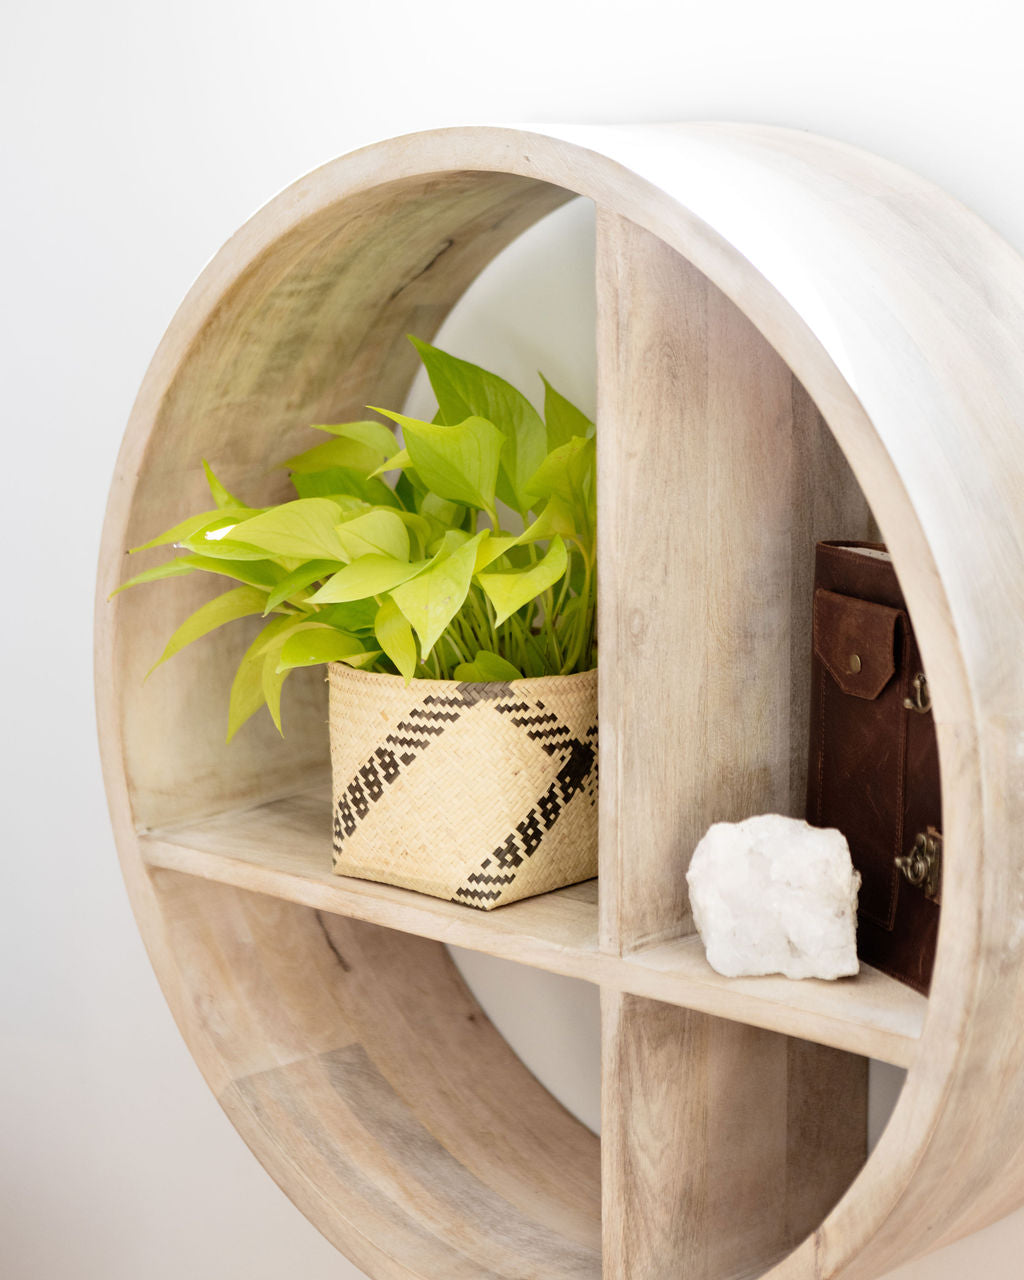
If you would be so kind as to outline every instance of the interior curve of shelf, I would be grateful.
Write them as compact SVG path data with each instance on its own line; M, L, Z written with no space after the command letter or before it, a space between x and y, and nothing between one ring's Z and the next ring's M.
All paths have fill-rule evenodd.
M820 1227L850 1177L823 1176L819 1198L783 1204L786 1223L710 1275L750 1273L777 1262L773 1276L872 1275L1007 1211L1024 1195L1017 1127L1004 1122L1024 1082L981 1122L965 1101L997 1027L1005 1062L1019 1061L1022 1046L1001 1025L1021 983L1001 959L1012 951L1015 862L982 862L981 851L1020 830L1022 688L1000 689L1021 632L1020 610L994 613L993 575L1023 580L1021 515L1012 509L1024 472L1014 414L1024 407L1019 341L1024 268L986 228L924 182L847 147L777 129L695 127L526 133L461 129L387 143L325 167L278 198L231 240L197 283L156 354L133 413L111 497L98 591L101 602L121 578L121 554L202 501L201 455L217 459L223 483L269 503L282 495L271 464L296 450L308 423L360 416L365 402L401 402L414 369L406 331L429 337L479 269L527 226L577 192L593 198L605 217L604 412L656 421L657 406L631 393L643 344L623 323L664 287L666 257L677 297L698 301L665 350L683 351L694 314L707 352L727 371L730 341L742 352L740 416L753 448L769 421L750 410L764 371L794 440L817 449L814 469L795 448L784 474L816 521L868 498L896 561L934 688L951 867L931 1006L884 980L784 997L781 984L714 982L689 948L676 856L647 859L652 874L675 886L667 896L640 893L620 841L633 784L602 764L601 917L582 891L555 897L525 924L486 925L377 887L336 884L309 864L306 828L268 854L275 821L295 822L326 765L322 690L312 676L292 690L297 728L283 744L264 726L224 754L220 697L247 636L181 654L139 693L154 642L204 596L190 577L99 605L97 667L105 777L132 902L167 998L211 1085L264 1164L321 1229L378 1276L532 1276L542 1247L546 1276L599 1274L597 1141L532 1081L466 994L437 940L450 940L600 982L607 992L609 1078L623 1091L633 1068L624 1047L639 1034L673 1055L695 1040L728 1061L755 1044L785 1081L802 1080L788 1129L763 1135L784 1168L787 1146L817 1154L822 1134L810 1132L811 1058L786 1035L913 1066L895 1117L867 1166ZM665 1114L671 1100L643 1098L605 1146L605 1172L620 1177L641 1128ZM606 555L606 576L623 598L602 616L602 655L629 653L630 585ZM797 741L796 660L785 682L758 676ZM974 478L987 489L984 547L964 545ZM603 691L602 740L637 742L636 728ZM840 1096L863 1097L854 1058L827 1058ZM603 528L630 512L630 487L602 484ZM605 1248L615 1280L643 1273L619 1252L629 1208ZM800 774L772 748L773 792L792 802ZM815 467L843 477L816 508ZM630 442L620 430L602 465L624 467ZM659 1226L651 1239L682 1257L690 1243ZM848 1149L839 1164L852 1174L863 1157L835 1114ZM781 520L782 499L758 488L765 517ZM808 560L787 568L789 590L809 581ZM338 1206L341 1186L359 1188L352 1216ZM624 245L644 267L632 281L622 269ZM990 1145L962 1156L979 1124ZM456 1204L480 1207L468 1233ZM664 829L634 847L665 849ZM793 645L799 629L787 618L778 634ZM969 1202L964 1191L987 1179L986 1195ZM791 545L771 550L780 573ZM742 467L722 491L744 484Z
M220 1102L270 1173L325 1234L373 1275L526 1278L543 1266L552 1275L596 1278L600 1273L599 1141L535 1082L472 999L443 945L187 875L149 871L129 855L125 870L151 955L185 1037ZM200 451L215 459L222 479L260 502L280 495L284 477L270 469L311 422L361 416L369 399L401 402L415 366L405 331L431 336L453 300L491 255L535 218L566 199L565 193L507 179L479 191L465 178L446 190L429 181L408 185L383 237L375 231L379 209L394 193L370 192L339 221L334 210L313 219L279 258L276 245L254 262L203 327L159 396L156 425L144 439L124 546L139 543L138 528L175 517L183 502L200 501ZM295 682L289 737L283 743L256 723L229 754L223 746L223 702L215 693L247 641L236 633L153 689L154 697L136 698L146 642L209 587L191 584L184 592L127 603L116 640L131 828L187 813L211 815L242 802L292 794L328 767L323 690L313 678ZM453 251L430 223L420 230L416 202L431 191L461 244ZM365 299L351 298L351 268L375 263ZM337 350L347 342L369 347L362 359L338 371ZM439 288L428 269L444 251L451 268ZM296 320L287 343L273 327L283 314ZM264 431L252 431L255 405Z

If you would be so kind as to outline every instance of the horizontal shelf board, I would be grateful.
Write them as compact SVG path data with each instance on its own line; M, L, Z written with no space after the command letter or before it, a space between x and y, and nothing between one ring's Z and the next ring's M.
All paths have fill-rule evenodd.
M693 935L646 950L619 962L624 968L641 970L643 986L626 978L620 989L851 1051L904 1067L910 1067L924 1026L928 999L863 962L858 977L828 981L805 979L797 981L778 976L747 978L725 978L708 966L700 937Z
M910 1066L923 1025L928 1000L866 965L857 978L835 982L793 981L778 977L725 979L708 967L700 940L694 935L622 957L601 953L598 944L597 880L511 904L487 913L399 888L332 874L330 862L330 803L322 788L249 809L229 812L180 827L147 832L140 837L143 856L150 867L180 872L474 950L567 976L862 1054L901 1066Z

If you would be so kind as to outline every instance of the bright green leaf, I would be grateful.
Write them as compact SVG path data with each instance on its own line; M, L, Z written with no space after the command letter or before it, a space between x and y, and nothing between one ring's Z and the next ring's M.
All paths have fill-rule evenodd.
M231 740L244 723L263 706L266 700L263 687L264 654L275 638L294 626L294 620L290 617L279 617L270 621L259 633L249 646L236 671L230 691L227 742Z
M276 634L264 649L260 675L263 695L273 721L279 733L283 736L281 717L281 697L283 684L289 673L289 668L281 669L279 665L280 655L287 641L297 633L305 630L313 624L303 621L292 620L291 624Z
M382 423L372 420L362 420L339 424L314 424L312 429L328 433L334 436L358 442L370 449L386 457L394 453L397 447L394 435L391 430Z
M438 412L434 420L444 425L453 425L476 413L487 417L487 412L471 407L470 400L475 398L479 404L484 398L482 392L475 396L467 383L472 377L473 372L483 375L483 370L448 354L412 335L408 335L423 363L438 403Z
M338 560L315 560L306 563L281 579L272 589L268 595L265 608L268 613L284 601L297 602L293 597L299 597L313 583L327 578L342 566Z
M403 472L413 464L407 449L403 448L393 454L369 474L372 479L389 472L396 471Z
M412 511L416 509L420 497L425 495L421 485L411 468L400 471L395 481L395 495L407 510Z
M418 659L416 641L409 622L393 598L387 597L377 612L374 624L374 633L383 651L408 682L413 677Z
M460 548L473 538L479 540L488 536L489 531L483 531L478 535L473 535L462 529L451 529L444 532L440 538L436 538L430 543L432 562L436 563Z
M373 506L387 505L396 507L400 505L398 497L388 485L377 479L370 479L354 468L336 467L322 471L292 474L292 484L300 498L351 496Z
M365 474L373 472L396 446L392 436L390 449L382 449L373 447L354 439L337 438L324 442L288 459L281 465L296 473L310 473L336 467L352 468ZM390 435L386 428L381 427L385 434Z
M203 458L202 463L209 488L216 505L220 509L236 510L246 508L245 504L231 494L221 483L217 478L207 460Z
M258 667L261 696L267 706L276 728L283 735L281 716L281 698L283 683L292 668L280 666L280 657L286 643L298 634L314 629L319 630L324 629L320 625L305 618L291 616L281 620L281 627L275 628L272 624L264 629L260 638L264 643L253 646L253 665Z
M567 399L559 394L551 384L541 375L545 390L544 416L546 420L548 448L552 450L568 442L575 436L585 438L592 434L594 423Z
M442 421L450 427L471 416L482 418L494 424L506 435L502 464L517 500L514 504L518 510L526 510L526 483L543 460L547 447L545 426L537 411L521 392L501 377L410 336L423 362L438 402Z
M569 538L577 536L573 513L568 503L556 493L547 500L538 518L525 530L520 540L523 544L550 538L556 534Z
M522 673L512 664L491 651L479 650L472 662L459 664L452 673L455 680L467 682L505 682L522 678Z
M436 536L437 524L414 511L398 511L398 515L409 531L411 548L410 555L414 559L426 554L426 548L429 542Z
M287 669L280 671L277 665L278 653L275 647L264 654L261 671L261 685L266 705L279 734L283 737L283 731L280 706L283 683L289 673Z
M226 623L253 614L262 614L266 593L250 586L242 586L228 591L205 603L178 627L172 635L163 653L148 674L191 643Z
M331 577L317 593L310 598L310 602L315 604L353 601L387 592L423 570L428 562L423 561L408 563L380 555L366 555L346 566Z
M158 546L179 543L184 544L189 539L207 530L231 527L234 524L253 515L253 511L247 508L229 509L225 508L196 514L177 524L151 540L130 549L134 553Z
M500 571L480 574L478 580L494 606L496 613L495 625L498 626L519 609L545 591L564 575L567 565L567 554L564 542L556 535L542 559L535 565L523 571Z
M337 538L348 560L353 561L365 555L383 555L398 560L408 561L410 553L409 531L400 514L389 508L369 511L338 525L335 530Z
M447 555L461 548L472 539L475 543L491 535L489 530L484 530L477 534L471 534L464 529L459 528L446 530L442 536L440 549Z
M109 595L108 599L128 588L148 582L186 574L191 572L197 567L189 563L190 557L178 557L142 572L124 582Z
M576 597L582 596L586 579L586 567L581 557L574 557L569 571L569 584ZM573 604L570 599L569 605Z
M391 417L402 426L407 450L418 475L426 486L439 497L493 512L498 468L505 436L491 422L479 417L471 417L456 425L442 426L388 412L387 416Z
M305 619L280 632L264 650L261 675L262 690L270 713L279 732L283 732L281 723L280 704L282 686L288 674L297 667L315 665L333 661L342 661L352 666L362 667L372 663L380 654L379 650L366 651L359 641L334 629Z
M445 528L456 528L461 526L465 516L465 507L440 497L434 493L426 493L419 508L420 514L429 521L433 522Z
M319 606L315 614L309 615L319 623L329 625L339 630L351 633L363 632L372 633L378 605L375 599L371 597L366 599Z
M376 660L382 656L381 650L377 649L362 651L338 658L337 660L342 662L349 666L356 668L364 669L372 665Z
M513 511L518 511L526 519L526 513L529 509L529 495L523 495L522 499L515 489L505 467L500 466L496 487L496 496L499 502Z
M285 503L239 523L232 531L231 542L251 547L276 557L286 557L298 560L321 559L345 559L344 549L338 538L335 527L338 523L339 513L337 505L328 498L307 498Z
M557 495L568 505L579 528L588 535L594 524L595 476L596 451L594 439L574 438L550 453L529 482L528 489L534 501Z
M511 567L524 569L536 563L535 558L535 552L531 552L531 546L522 542L521 539L517 539L516 544L508 548L503 557Z
M277 565L267 560L238 560L222 559L200 555L190 555L182 558L182 561L201 571L213 573L268 591L283 577L284 571Z
M433 646L465 601L473 575L477 548L484 534L478 534L452 552L444 548L422 573L392 590L392 597L411 624L420 642L421 656L425 661Z
M341 660L365 653L364 647L358 639L328 626L308 625L287 637L277 659L276 672Z
M180 545L204 558L236 562L244 561L255 562L265 562L269 556L267 552L233 540L232 535L240 522L228 521L199 532L191 537L183 539Z
M574 620L580 612L588 607L588 601L580 595L575 595L568 598L565 602L556 621L556 629L559 633L571 630L574 624Z
M510 535L490 535L483 538L478 547L474 569L474 573L479 573L484 569L520 543L520 538Z

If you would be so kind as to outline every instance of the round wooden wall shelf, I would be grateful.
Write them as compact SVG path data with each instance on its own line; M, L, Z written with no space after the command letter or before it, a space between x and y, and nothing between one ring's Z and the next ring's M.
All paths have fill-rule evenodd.
M107 520L99 588L98 677L102 746L111 807L135 913L174 1015L211 1087L263 1165L318 1227L371 1276L453 1280L870 1277L991 1221L1024 1201L1024 263L978 219L932 185L878 158L815 136L754 125L541 129L458 128L389 141L326 165L268 204L213 260L173 320L142 386L120 457ZM202 503L202 455L232 488L272 501L283 482L270 464L298 449L308 423L360 416L366 403L400 403L415 371L407 331L429 338L479 270L527 227L576 194L596 202L601 533L601 878L594 882L486 914L331 874L323 682L295 680L287 740L256 724L224 747L225 688L247 639L244 624L184 653L141 685L169 630L211 587L184 577L104 601L123 575L123 552ZM876 522L892 552L930 676L941 755L947 866L938 960L929 1001L873 971L837 984L720 979L707 968L686 907L684 872L690 849L711 820L802 808L813 548L817 537L868 537ZM445 941L600 984L603 998L603 1143L562 1109L522 1066L460 982ZM865 1161L866 1057L910 1068L898 1106L874 1153Z

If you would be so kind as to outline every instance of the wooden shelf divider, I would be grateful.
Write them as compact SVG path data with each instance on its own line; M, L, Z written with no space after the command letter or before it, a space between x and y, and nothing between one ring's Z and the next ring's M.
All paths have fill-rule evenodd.
M868 531L868 506L848 469L831 474L815 465L827 427L807 412L791 371L749 320L702 272L657 236L616 214L600 212L597 242L601 692L601 947L607 956L641 956L653 945L664 962L704 962L688 902L685 875L693 849L711 824L768 812L802 815L804 803L813 528ZM787 1000L781 1022L727 1018L732 984L722 980L701 1013L603 987L603 1160L604 1260L615 1280L678 1274L701 1280L761 1274L820 1223L866 1159L867 1072L865 1058L788 1038L803 1031ZM865 1040L841 1045L863 1055Z

